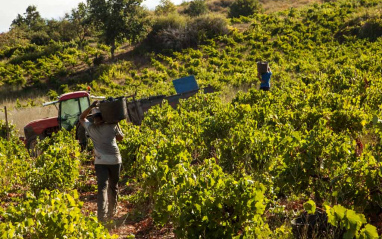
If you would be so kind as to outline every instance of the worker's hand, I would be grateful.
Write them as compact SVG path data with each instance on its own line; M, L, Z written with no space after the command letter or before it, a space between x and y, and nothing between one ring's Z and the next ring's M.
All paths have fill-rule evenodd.
M90 108L94 108L98 105L99 101L94 101L90 106Z

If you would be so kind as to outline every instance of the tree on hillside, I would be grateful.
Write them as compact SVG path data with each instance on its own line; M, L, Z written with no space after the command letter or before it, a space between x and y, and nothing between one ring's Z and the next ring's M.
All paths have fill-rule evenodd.
M59 41L69 41L72 39L64 37L66 35L64 30L63 27L64 26L66 22L64 20L60 21L60 20L51 19L46 21L46 26L45 31L48 39L48 43L50 40Z
M174 3L170 0L161 0L159 5L155 8L155 13L158 14L165 14L174 13L176 10L177 9Z
M10 31L18 29L25 33L25 37L31 41L29 42L39 45L43 45L48 44L51 38L46 31L47 29L47 21L42 18L40 14L37 10L36 6L31 5L27 7L26 12L22 15L18 14L18 16L12 21Z
M79 3L77 8L72 9L71 14L66 14L65 19L66 20L70 23L65 26L65 31L72 36L73 40L74 38L79 45L80 49L84 46L86 38L87 37L91 36L93 32L93 25L92 25L90 20L89 19L89 8L87 4L83 3Z
M38 31L42 29L45 25L45 21L37 10L37 6L31 5L27 7L26 11L23 15L18 14L16 18L12 21L11 25L11 29L15 27L17 27L21 28L25 30Z
M184 12L189 15L192 16L197 16L205 14L208 12L208 8L206 2L206 0L194 0L190 2L188 7Z
M111 47L111 54L113 58L116 47L116 44L121 43L126 40L130 41L132 43L137 42L147 31L148 26L147 13L143 7L141 6L142 0L87 0L88 3L90 16L92 21L101 34L101 40Z

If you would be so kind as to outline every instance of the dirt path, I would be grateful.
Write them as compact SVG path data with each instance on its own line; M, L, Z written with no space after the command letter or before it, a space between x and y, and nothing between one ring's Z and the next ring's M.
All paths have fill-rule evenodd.
M149 214L148 207L144 205L136 205L129 202L126 198L133 193L131 189L132 186L127 187L125 181L127 180L123 178L119 184L119 193L120 197L118 201L118 209L117 213L108 224L104 225L108 228L111 235L117 235L121 238L140 238L174 238L171 227L158 228L154 224L152 219ZM84 203L82 209L83 215L88 215L91 213L95 215L97 210L96 179L94 173L94 165L85 165L82 173L86 172L86 179L83 186L87 190L80 193L80 198Z

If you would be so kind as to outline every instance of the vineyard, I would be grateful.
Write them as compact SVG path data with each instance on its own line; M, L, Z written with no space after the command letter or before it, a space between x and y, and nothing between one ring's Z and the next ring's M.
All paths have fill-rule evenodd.
M43 153L36 158L30 157L14 126L11 127L10 141L6 139L5 122L0 122L0 238L119 238L169 237L174 238L380 238L382 234L382 123L377 120L382 118L382 0L354 0L350 1L331 1L269 13L259 12L247 17L225 19L212 15L202 16L190 23L198 25L200 32L197 46L158 52L146 52L138 47L134 54L147 60L141 62L128 59L118 50L116 60L93 65L95 57L110 51L106 45L88 46L81 50L74 42L52 42L46 46L28 44L0 49L0 90L4 92L46 88L48 97L56 97L58 93L85 89L89 84L94 94L109 96L136 94L138 98L166 94L175 94L171 80L194 74L200 87L211 85L218 90L211 94L199 94L181 102L175 110L165 102L147 112L141 127L121 121L121 127L126 137L119 144L123 160L122 180L120 202L131 207L114 228L130 222L136 223L149 218L158 234L154 236L132 230L127 234L109 233L108 227L97 222L94 212L85 211L86 195L96 192L91 153L81 152L72 132L62 131L38 143L38 147ZM259 91L256 63L259 59L268 61L272 70L271 92ZM223 24L212 34L203 23ZM169 16L169 22L178 20Z

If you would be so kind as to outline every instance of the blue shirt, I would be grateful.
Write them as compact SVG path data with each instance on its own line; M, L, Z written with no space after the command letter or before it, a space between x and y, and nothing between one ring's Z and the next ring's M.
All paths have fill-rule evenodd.
M260 87L270 87L270 80L272 73L273 72L268 72L264 73L261 75L262 81L260 85Z

